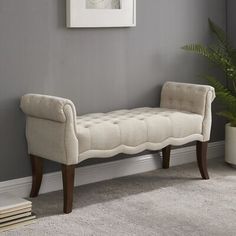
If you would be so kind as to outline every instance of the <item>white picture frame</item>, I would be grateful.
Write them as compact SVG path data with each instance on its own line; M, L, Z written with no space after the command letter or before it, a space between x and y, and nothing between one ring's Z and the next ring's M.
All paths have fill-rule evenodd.
M93 8L87 8L86 3L87 0L66 0L66 12L66 23L68 28L86 28L109 27L136 27L136 0L120 0L120 9L105 9L101 8L97 9Z

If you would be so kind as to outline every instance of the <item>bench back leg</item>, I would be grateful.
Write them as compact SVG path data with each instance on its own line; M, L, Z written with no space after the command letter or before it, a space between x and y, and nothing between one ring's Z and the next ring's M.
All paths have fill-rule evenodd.
M162 165L164 169L168 169L170 165L170 157L171 147L170 145L162 149L162 154L163 160Z
M62 164L62 174L63 184L64 202L64 213L68 214L68 213L72 212L73 198L74 180L75 169L75 165L66 165Z
M198 166L202 177L204 179L209 179L209 177L207 167L207 152L208 142L203 142L197 141L196 147L197 157Z
M43 172L43 159L39 157L32 155L30 155L31 160L32 174L32 186L31 190L30 197L37 197L39 192L42 180Z

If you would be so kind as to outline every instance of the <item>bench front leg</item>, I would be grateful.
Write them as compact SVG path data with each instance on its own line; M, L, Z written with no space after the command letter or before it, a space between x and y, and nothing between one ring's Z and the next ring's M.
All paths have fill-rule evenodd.
M39 157L32 155L30 155L32 171L32 186L31 190L30 197L37 197L39 192L42 180L43 172L43 159Z
M207 167L207 154L208 142L203 142L197 141L196 149L197 153L197 159L199 170L203 179L209 179L209 177Z
M73 200L74 179L75 171L75 165L66 165L62 164L62 173L63 185L64 203L64 213L68 214L68 213L72 212Z
M170 159L171 145L168 146L162 149L162 155L163 159L162 162L162 166L164 169L168 169L170 165Z

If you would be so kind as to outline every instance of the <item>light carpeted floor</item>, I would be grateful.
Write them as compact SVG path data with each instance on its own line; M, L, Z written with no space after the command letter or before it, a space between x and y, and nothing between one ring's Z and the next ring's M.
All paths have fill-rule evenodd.
M113 236L120 235L125 236L132 235L149 236L147 235L185 236L199 235L210 236L236 236L236 170L221 161L215 160L211 160L209 164L209 171L211 178L209 181L201 180L198 170L195 163L172 168L168 170L159 170L143 174L88 185L76 188L74 196L74 209L72 213L68 215L62 214L62 191L42 195L33 201L34 210L38 217L37 223L20 229L3 233L2 236L10 235L13 236L41 236L48 235L52 236L81 235L106 235Z

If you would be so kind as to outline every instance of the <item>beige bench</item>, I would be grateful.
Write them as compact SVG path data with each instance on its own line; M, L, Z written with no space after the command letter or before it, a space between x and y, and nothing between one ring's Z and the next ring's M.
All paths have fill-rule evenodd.
M31 157L33 176L33 182L32 186L31 197L37 196L40 188L42 177L42 160L45 159L51 160L62 164L64 196L64 212L68 213L72 211L73 192L74 180L74 169L77 164L89 158L108 158L120 153L135 154L147 150L162 150L163 154L163 168L169 168L170 149L171 145L179 146L193 141L197 141L197 159L202 178L208 179L206 160L207 143L210 137L211 123L211 104L215 96L214 89L209 86L170 82L166 82L163 87L161 94L161 101L160 108L152 108L148 107L125 110L120 110L107 113L97 113L80 116L76 116L76 110L74 105L70 100L62 98L44 95L32 94L27 94L22 97L21 102L21 108L27 116L26 135L28 146L28 152Z

